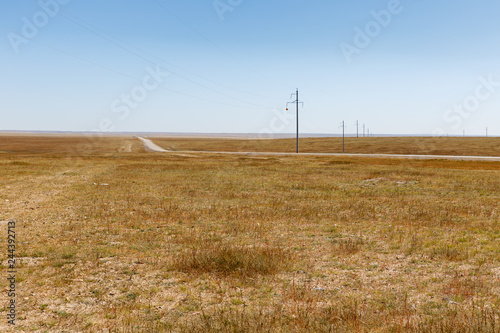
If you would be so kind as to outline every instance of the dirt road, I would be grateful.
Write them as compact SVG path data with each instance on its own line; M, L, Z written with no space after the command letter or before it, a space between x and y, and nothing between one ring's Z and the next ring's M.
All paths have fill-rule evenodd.
M168 152L168 150L166 150L153 143L151 140L140 137L137 138L142 141L143 144L146 151L153 152Z
M296 155L309 156L320 156L353 157L384 158L406 159L427 160L446 160L469 161L489 161L500 162L500 157L476 156L457 156L435 155L408 155L386 154L357 154L335 153L290 153L268 152L221 152L215 151L211 152L203 151L175 151L175 153L190 153L219 154L249 155L260 156L272 155L283 156L292 156ZM162 148L155 144L150 140L138 137L143 143L146 150L153 152L173 152Z

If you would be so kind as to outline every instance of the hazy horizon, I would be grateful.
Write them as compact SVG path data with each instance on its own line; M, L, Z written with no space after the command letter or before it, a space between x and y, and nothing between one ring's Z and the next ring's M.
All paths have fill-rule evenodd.
M296 133L274 133L270 134L262 133L254 133L250 132L246 133L232 132L159 132L137 131L110 132L88 131L60 131L42 130L38 131L20 130L0 130L0 134L16 133L23 134L65 134L100 135L111 136L116 135L120 136L133 135L151 135L189 137L198 137L202 136L213 137L217 136L224 137L257 137L263 139L271 139L296 138ZM414 134L394 133L364 133L345 133L345 137L360 137L358 138L369 137L437 137L437 135L433 134L418 133ZM342 137L342 133L300 133L299 138L315 137ZM486 137L486 135L455 135L445 134L438 137L461 137L477 138ZM500 137L497 135L488 135L488 137Z

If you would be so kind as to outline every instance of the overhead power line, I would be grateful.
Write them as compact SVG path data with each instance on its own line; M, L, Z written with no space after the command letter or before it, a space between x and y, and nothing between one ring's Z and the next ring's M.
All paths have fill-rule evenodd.
M176 65L168 61L163 58L156 56L145 50L131 44L117 37L105 32L99 28L76 16L65 12L61 11L62 16L68 20L92 32L96 34L98 33L109 36L129 47L139 51L153 58L163 62L169 65L208 82L218 85L222 87L243 93L250 95L268 98L270 97L257 94L243 90L215 81L211 79L198 74L192 72L186 69ZM96 30L97 32L91 30L76 21L77 20L82 22L86 25ZM108 39L105 39L111 42L113 42ZM105 36L99 36L103 38Z
M110 35L104 32L98 28L86 22L83 24L70 17L71 16L61 11L61 15L66 19L71 22L90 32L112 44L154 65L158 63L140 54L126 46L120 44L112 39L120 40L118 38L114 37L111 38ZM241 103L248 104L260 108L268 108L268 107L256 104L251 102L245 101L214 89L193 80L176 72L169 69L169 72L174 75L179 77L191 83L210 91L230 99L237 101ZM159 59L171 66L173 65L163 59ZM119 41L124 44L129 44L123 41ZM83 22L83 20L77 19ZM133 47L137 49L139 48Z
M188 28L201 38L205 40L215 48L224 54L252 72L253 73L257 73L268 80L274 81L274 82L279 84L284 87L288 86L288 85L274 78L270 77L264 73L244 63L240 60L229 53L214 43L208 38L179 17L166 6L158 0L151 0L154 2L160 7L164 10L170 15Z
M53 46L47 43L42 42L38 39L33 39L32 41L41 45L47 48L66 55L73 58L99 68L113 73L118 75L123 76L143 84L143 79L140 79L128 74L114 69L109 67L84 58L78 55L72 53ZM256 108L252 106L237 105L223 102L216 101L201 97L189 94L176 90L165 87L160 84L159 88L171 92L191 98L200 100L211 103L228 106L242 108ZM10 32L6 29L0 26L0 30L1 30L7 33Z

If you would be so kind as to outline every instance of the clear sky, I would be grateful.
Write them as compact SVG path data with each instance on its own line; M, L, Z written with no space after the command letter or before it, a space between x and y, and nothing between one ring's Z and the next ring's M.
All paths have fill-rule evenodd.
M0 130L133 131L240 133L282 133L294 131L294 105L287 112L284 108L297 87L304 107L300 109L302 133L340 133L339 123L344 119L349 133L355 132L357 120L373 133L412 134L429 134L484 135L487 126L491 135L500 135L500 2L496 0L383 0L296 0L280 1L238 0L40 0L4 0L0 13Z

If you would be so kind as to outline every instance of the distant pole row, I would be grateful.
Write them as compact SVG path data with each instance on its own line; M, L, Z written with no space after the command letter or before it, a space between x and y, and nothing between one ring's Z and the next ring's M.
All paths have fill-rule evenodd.
M304 103L299 100L299 89L297 88L295 93L292 93L290 98L294 97L295 95L295 100L292 102L287 102L286 107L287 105L286 110L288 110L288 105L291 104L295 104L296 108L296 153L299 153L299 104L303 104ZM346 129L345 121L342 121L341 124L342 129L343 145L343 152L345 152L345 127ZM370 137L370 133L369 128L366 128L364 123L363 126L363 137L365 137L365 133L366 131L366 136ZM359 138L359 120L357 120L356 123L356 137Z
M485 136L488 137L489 137L489 129L487 126L485 129ZM463 129L462 134L463 137L466 137L466 131L467 130ZM445 135L448 137L451 135L448 133ZM453 136L452 134L451 136ZM473 134L472 136L474 136Z
M370 136L370 132L369 128L366 127L364 123L363 125L363 131L362 136L364 137L368 137ZM358 120L356 123L356 126L358 126L359 122ZM359 137L358 133L357 132L357 137Z
M368 137L370 136L370 132L369 128L367 128L365 124L363 124L363 128L362 135L364 137ZM357 119L356 124L357 130L356 137L359 138L359 133L358 129L359 125L359 121ZM373 136L373 133L372 134Z
M370 135L370 131L368 127L367 129L364 123L363 125L362 136L365 137L369 137ZM356 128L356 138L359 138L359 128L360 124L358 119L355 124ZM342 121L340 126L338 127L342 127L343 131L343 137L345 137L345 129L347 126L345 125L345 121ZM371 136L373 136L373 133L371 133Z

